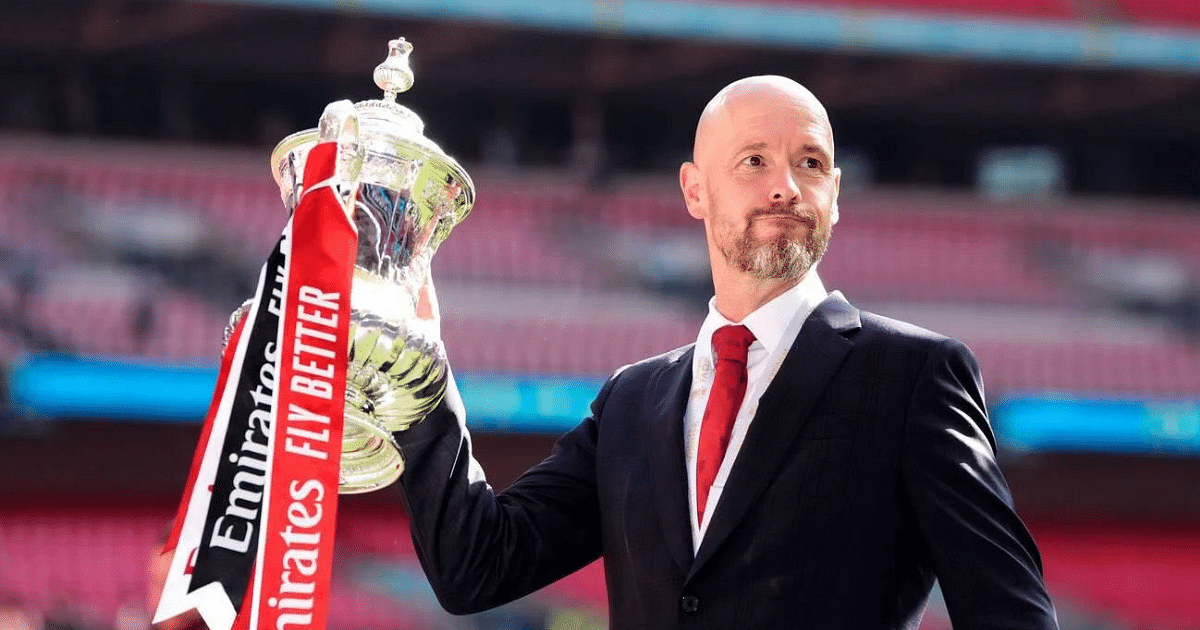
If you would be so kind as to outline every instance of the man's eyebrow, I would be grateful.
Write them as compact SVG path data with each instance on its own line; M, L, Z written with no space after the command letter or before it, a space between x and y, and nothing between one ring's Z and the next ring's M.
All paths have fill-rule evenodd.
M806 144L801 146L801 153L807 155L816 154L827 162L831 161L831 155L823 146L816 144ZM768 148L769 144L761 141L748 144L740 148L736 153L739 154L749 151L756 151Z
M762 150L768 147L768 142L756 142L744 146L735 153L742 153L748 151Z
M802 153L807 154L816 154L828 161L830 160L830 154L824 147L814 144L806 144L802 146Z

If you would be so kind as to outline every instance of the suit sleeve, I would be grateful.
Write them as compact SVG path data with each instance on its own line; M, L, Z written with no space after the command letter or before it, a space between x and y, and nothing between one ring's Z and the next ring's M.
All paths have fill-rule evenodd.
M522 597L590 563L601 555L600 526L595 473L595 455L599 415L614 381L610 380L592 403L592 415L558 440L549 456L502 492L493 492L474 457L461 401L452 378L443 401L422 424L395 435L406 465L399 482L411 521L411 530L418 557L441 605L453 615L479 612Z
M955 340L943 340L933 349L923 367L912 396L906 420L903 465L905 484L922 534L929 550L955 630L992 629L1049 630L1057 628L1054 609L1045 589L1040 556L1030 534L1015 513L1010 492L997 463L994 437L988 420L977 363L968 349Z

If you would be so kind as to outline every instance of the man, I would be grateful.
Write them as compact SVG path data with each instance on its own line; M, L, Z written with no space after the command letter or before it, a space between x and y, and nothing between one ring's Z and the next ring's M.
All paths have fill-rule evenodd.
M592 404L592 415L559 440L550 456L500 493L493 493L473 459L460 403L454 393L422 424L396 436L408 466L401 479L419 557L442 604L453 614L483 610L531 592L603 556L613 629L733 628L915 629L935 578L939 579L955 628L1056 628L1034 543L1015 513L997 463L976 363L962 344L915 327L857 310L838 293L827 294L814 268L831 237L840 180L828 116L816 98L799 84L781 77L750 77L727 86L707 105L697 128L693 162L682 165L680 180L688 211L705 225L715 292L696 344L624 368L611 377Z

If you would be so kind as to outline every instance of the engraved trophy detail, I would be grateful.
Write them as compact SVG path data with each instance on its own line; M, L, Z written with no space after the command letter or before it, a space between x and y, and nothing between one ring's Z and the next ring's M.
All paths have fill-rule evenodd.
M336 192L344 198L355 195L352 219L358 231L358 249L352 284L350 340L339 493L367 492L393 483L403 471L403 460L390 434L422 420L441 400L447 384L447 361L435 327L417 317L417 299L428 277L431 258L452 229L473 207L475 193L473 183L463 168L423 134L423 122L414 112L396 102L396 95L412 87L414 78L408 60L412 45L402 38L389 42L389 57L374 70L374 81L385 93L383 98L353 104L359 132L332 133L324 125L345 125L345 121L322 120L322 128L302 131L284 138L271 153L271 168L289 214L294 211L301 195L305 159L319 138L338 137L338 174L346 174Z

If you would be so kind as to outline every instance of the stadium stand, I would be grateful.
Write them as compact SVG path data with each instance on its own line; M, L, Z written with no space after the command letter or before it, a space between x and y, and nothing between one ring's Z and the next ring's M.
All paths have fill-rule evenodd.
M75 0L62 3L11 3L3 9L0 115L0 372L41 351L214 367L228 313L249 294L286 218L263 148L221 149L211 143L269 143L313 121L327 99L374 94L366 76L381 52L374 42L405 34L417 45L418 89L404 95L443 146L470 160L479 202L435 257L445 345L460 379L591 383L633 360L691 342L711 291L698 224L686 213L669 169L685 156L693 115L725 80L763 72L792 75L822 96L839 131L839 148L856 150L869 177L844 184L840 220L820 275L858 305L962 338L978 355L999 430L1006 402L1057 398L1156 404L1183 444L1200 444L1200 227L1195 174L1198 4L1192 0L708 0L680 3L575 3L581 23L555 11L529 12L525 4L449 2L434 14L395 3L127 2ZM169 522L199 427L158 417L53 418L0 407L0 630L15 602L47 618L31 630L147 630L147 564ZM1200 503L1194 487L1197 450L1166 450L1160 441L1153 450L1113 452L1029 447L1000 452L1018 505L1038 540L1063 630L1193 630L1200 626ZM344 497L339 516L331 630L524 628L580 630L603 627L603 566L597 563L496 617L448 618L433 601L394 497ZM973 161L989 148L1032 142L1063 156L1063 190L1091 195L1003 201L968 193ZM475 445L492 483L501 488L551 447L552 435L476 431ZM588 133L601 135L611 160L563 169ZM950 630L937 593L921 630ZM772 15L835 17L799 27ZM484 145L494 135L510 142L503 160ZM1185 195L1176 204L1144 195Z
M1016 395L1058 392L1097 396L1188 398L1200 390L1200 348L1196 343L1196 277L1200 277L1199 220L1189 208L1144 200L1054 198L1031 201L991 200L961 193L878 188L846 191L841 202L842 218L820 271L826 283L864 306L961 337L979 356L992 402ZM44 350L214 365L228 312L245 297L285 218L264 161L246 152L42 141L0 142L0 287L0 364ZM576 185L560 173L505 174L467 166L477 176L478 204L435 257L435 275L443 301L443 335L454 369L476 373L603 377L620 365L691 342L709 292L703 250L678 244L698 241L699 229L670 183L617 182L602 190ZM16 597L48 615L76 616L76 626L120 630L142 623L146 561L171 513L149 509L71 510L50 504L0 511L0 594ZM1055 522L1034 524L1046 561L1048 582L1067 608L1098 612L1071 627L1190 629L1200 616L1193 531ZM447 627L418 572L407 534L393 516L366 514L341 519L331 630ZM595 565L545 593L529 615L568 605L602 616L602 567ZM922 627L928 630L950 627L936 605Z
M1200 618L1200 602L1195 595L1200 589L1200 574L1195 570L1200 558L1199 532L1187 527L1171 526L1147 527L1105 523L1083 524L1033 524L1045 562L1047 580L1065 601L1086 601L1091 608L1128 627L1164 630L1184 630L1195 627L1195 621Z
M0 517L0 556L5 560L0 575L0 592L41 610L61 622L72 622L77 630L121 627L115 621L127 614L126 627L148 627L145 608L149 563L158 549L172 518L171 512L138 507L77 509L39 505L5 511ZM330 630L366 630L382 627L410 630L472 626L451 626L444 618L420 572L403 517L352 513L340 515L334 585L331 594ZM605 605L601 565L593 565L552 588L553 604L530 602L524 604L541 610L576 606L595 614Z
M29 312L30 318L41 325L43 330L63 340L70 347L83 354L150 358L175 362L214 364L219 359L221 335L229 316L218 312L194 297L167 290L154 296L153 300L144 297L134 300L108 299L83 299L67 297L39 296L32 297Z
M192 362L215 361L227 313L248 293L260 259L277 237L284 215L265 166L239 153L229 159L156 149L70 151L48 144L24 148L20 162L0 152L0 214L7 246L26 260L49 261L18 268L35 279L28 287L14 281L0 295L0 303L21 323L7 329L13 348L38 347L38 339L52 338L79 352ZM691 341L707 276L689 278L700 291L686 308L654 292L654 285L617 255L612 243L645 243L633 256L647 256L661 239L696 238L698 227L669 185L594 191L568 185L492 176L481 178L478 204L434 258L437 281L456 299L447 303L446 343L459 369L600 375L652 352L663 351ZM827 284L868 305L919 302L967 309L990 305L1025 306L1008 317L1012 325L1030 317L1109 310L1119 318L1122 301L1165 299L1192 299L1190 279L1200 272L1200 252L1192 244L1200 221L1174 207L1069 200L1026 203L991 201L963 195L896 191L849 192L842 201L842 220L821 271ZM1027 340L1001 338L964 315L961 336L978 352L992 389L1183 393L1200 387L1200 357L1187 336L1166 331L1134 342L1124 336ZM76 216L104 215L105 221L128 227L156 211L166 213L168 228L218 234L195 241L160 238L153 219L145 241L115 244L57 221L53 213L32 211L31 202L52 203L46 194L48 180ZM591 305L613 291L645 295L659 306L626 312L617 322ZM1138 283L1157 277L1134 265L1150 254L1157 258L1165 287L1132 287L1129 294L1112 293L1122 269L1135 268ZM491 295L486 310L472 305L472 286L507 286L508 297ZM563 297L550 313L537 311L554 293ZM229 291L228 277L240 278L242 294ZM513 314L498 317L501 300Z
M83 617L81 627L112 627L112 620L142 605L145 594L148 564L171 519L170 511L141 508L73 509L44 507L7 510L0 516L0 556L6 559L0 575L0 591L58 615ZM1200 581L1194 569L1200 558L1199 533L1187 527L1167 526L1152 528L1104 524L1031 523L1044 555L1047 579L1069 617L1077 616L1080 603L1097 612L1091 621L1095 626L1187 630L1200 615ZM364 630L384 626L398 629L448 627L437 622L436 603L421 577L404 519L395 515L351 511L340 515L330 630ZM522 606L546 609L574 606L599 616L605 605L602 566L595 563L548 590L539 601L525 602ZM936 607L921 628L928 630L949 627Z

